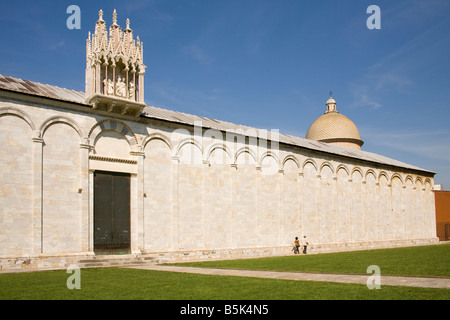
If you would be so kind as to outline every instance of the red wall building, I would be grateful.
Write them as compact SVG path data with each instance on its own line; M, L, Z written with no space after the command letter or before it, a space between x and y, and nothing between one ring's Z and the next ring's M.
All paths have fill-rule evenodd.
M435 191L436 213L436 219L437 235L440 241L450 240L450 191Z

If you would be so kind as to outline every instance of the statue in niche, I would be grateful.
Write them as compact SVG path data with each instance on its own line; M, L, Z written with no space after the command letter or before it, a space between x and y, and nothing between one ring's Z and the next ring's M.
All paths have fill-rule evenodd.
M112 83L111 79L104 79L103 82L104 86L103 93L106 95L112 95L114 94L113 81Z
M135 93L135 89L134 82L132 81L130 81L129 86L129 97L130 99L134 99Z
M107 92L107 80L106 77L103 81L103 94L105 94L106 96Z
M109 95L113 95L114 93L114 86L112 81L110 80L112 79L108 79L107 82L107 89L106 94Z
M120 76L119 75L116 85L116 96L125 97L126 97L126 86L124 82Z

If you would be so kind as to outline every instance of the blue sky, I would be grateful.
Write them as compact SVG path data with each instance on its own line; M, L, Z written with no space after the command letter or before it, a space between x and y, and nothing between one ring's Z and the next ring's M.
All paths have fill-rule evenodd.
M112 11L117 8L119 26L125 26L126 17L131 20L131 27L144 43L144 62L148 68L145 83L145 101L150 105L232 122L304 137L311 123L324 112L326 101L331 90L339 111L355 122L365 143L363 149L437 172L434 182L450 189L450 2L445 0L370 1L358 0L335 1L269 0L204 0L52 1L16 1L2 1L0 23L3 28L0 50L0 74L84 91L85 43L89 31L93 31L101 8L108 26L112 23ZM66 26L68 5L79 5L81 12L81 29L69 30ZM372 3L381 8L381 29L369 30L365 24L370 15L365 12Z

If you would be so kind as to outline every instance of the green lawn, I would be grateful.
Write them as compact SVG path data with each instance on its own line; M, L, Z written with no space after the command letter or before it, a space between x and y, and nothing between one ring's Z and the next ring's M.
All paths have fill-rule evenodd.
M350 299L355 300L366 299L389 300L436 299L450 300L450 289L434 289L382 286L380 290L370 290L364 285L248 278L238 277L201 275L118 268L81 269L81 289L67 289L66 282L69 276L65 270L6 274L0 274L0 300L76 299L102 300L106 299L135 300L268 300ZM328 254L228 261L210 262L211 265L276 270L319 271L360 273L364 274L368 265L375 264L380 266L382 274L411 274L449 277L449 246L445 245L437 246L332 254Z
M81 289L75 289L69 290L66 286L66 282L69 275L64 271L46 271L29 273L7 274L0 274L0 300L7 300L25 299L29 300L44 299L75 299L79 300L88 299L103 300L107 299L134 300L146 299L155 300L273 300L346 299L375 299L379 300L388 299L418 299L422 300L427 299L450 299L450 289L432 289L384 286L378 290L369 290L365 285L262 279L237 277L201 275L117 268L102 268L100 269L81 269Z
M214 261L191 263L183 263L182 265L225 268L267 270L309 272L336 273L353 274L366 274L367 267L371 265L377 265L380 269L382 275L428 276L435 277L450 277L450 244L443 244L439 245L400 248L358 251L322 254L306 255L296 255L281 257L238 260Z

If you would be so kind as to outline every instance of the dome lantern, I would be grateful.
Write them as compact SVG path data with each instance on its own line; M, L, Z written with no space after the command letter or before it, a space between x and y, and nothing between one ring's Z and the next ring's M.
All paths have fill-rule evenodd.
M325 112L325 113L334 112L338 112L336 108L336 101L331 97L331 93L329 98L326 103L327 109Z

